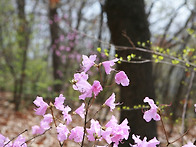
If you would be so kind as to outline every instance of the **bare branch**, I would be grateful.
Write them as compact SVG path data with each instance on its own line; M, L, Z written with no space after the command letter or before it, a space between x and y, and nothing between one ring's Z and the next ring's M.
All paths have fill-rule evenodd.
M181 4L175 11L172 17L171 17L169 22L166 26L165 30L163 34L163 36L159 44L161 46L162 46L168 32L168 31L170 28L172 24L180 9L185 5L186 5L186 0L184 2L184 3Z
M188 88L185 98L185 102L183 108L182 119L181 134L184 134L185 120L187 108L188 101L190 93L192 88L193 82L195 76L195 72L193 71L192 70L191 75ZM183 138L182 140L182 145L183 143Z

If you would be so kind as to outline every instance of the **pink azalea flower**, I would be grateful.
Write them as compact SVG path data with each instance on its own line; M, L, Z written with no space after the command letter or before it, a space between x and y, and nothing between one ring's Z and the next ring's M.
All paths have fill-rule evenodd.
M105 69L106 74L110 74L111 71L115 69L110 68L112 67L110 66L114 66L116 61L118 61L117 57L116 59L110 60L111 61L106 61L102 62L103 65Z
M52 115L51 114L47 114L43 116L45 118L40 122L40 126L38 126L36 125L32 127L32 134L43 134L46 130L50 128L49 124L53 121Z
M66 140L67 140L68 134L70 133L67 127L65 127L67 126L60 123L59 126L57 126L56 130L57 128L58 137L57 135L58 140L62 142Z
M113 127L113 131L112 133L113 135L111 139L112 139L112 143L113 141L117 147L119 143L120 142L124 139L126 140L128 139L130 127L128 125L128 121L126 118L119 126L118 123L114 129Z
M96 55L90 55L89 59L86 55L82 55L83 60L82 63L84 70L84 72L86 72L96 63L94 62L96 59Z
M147 143L147 139L145 136L143 140L140 140L140 136L135 136L133 133L132 137L136 144L134 145L132 145L130 144L131 147L156 147L159 143L160 145L160 141L157 140L156 137L155 137L148 142Z
M194 104L195 110L196 113L196 104Z
M155 105L153 100L148 98L147 96L144 100L144 102L148 102L148 103L150 106L151 107L150 110L145 111L144 114L143 118L148 122L152 120L150 119L155 119L153 120L158 121L160 120L160 116L157 112L158 107Z
M3 146L8 147L27 147L27 144L25 143L26 139L21 135L19 135L13 143L11 141L8 145L7 143L10 141L9 138L7 138L0 134L0 147L5 147Z
M181 147L196 147L192 142L187 142L189 143Z
M115 81L118 85L121 84L123 86L128 86L129 84L129 80L127 76L124 71L121 71L115 75Z
M10 142L8 145L7 143L10 141L9 138L6 137L1 134L0 135L0 147L3 147L6 143L7 145L5 146L8 147L12 147L12 143Z
M110 120L105 126L108 128L111 127L109 128L114 128L118 125L117 122L118 122L116 118L114 118L116 117L112 115L111 119Z
M38 115L44 115L48 107L48 104L45 102L44 102L42 97L37 96L36 101L35 99L33 103L38 107L40 108L34 109L36 112L34 112Z
M84 128L82 127L77 126L71 130L71 133L69 137L70 140L74 139L74 141L78 143L81 142L82 142L84 132Z
M77 90L82 93L79 97L79 99L85 100L86 97L92 97L92 86L88 83L87 78L88 80L88 75L83 72L81 73L74 74L74 81L75 81L77 82L73 85L73 89L76 90Z
M123 121L119 126L120 129L123 133L123 137L126 141L128 139L129 135L130 127L128 125L128 121L129 120L125 119Z
M109 144L113 143L112 142L111 137L112 132L112 128L106 128L105 132L103 129L102 132L102 138L106 140L105 141Z
M107 129L108 128L111 128L112 131L110 135L112 142L114 142L114 146L118 146L119 142L120 142L124 139L128 140L126 139L128 139L130 127L128 125L128 121L126 118L119 126L117 123L117 118L116 120L115 116L112 116L111 120L105 125ZM107 138L108 140L110 139L108 138Z
M32 132L33 136L35 134L43 134L45 131L43 128L37 125L33 126L32 127Z
M95 141L95 139L97 139L100 141L102 140L99 140L102 138L99 137L101 137L101 133L102 129L101 126L97 120L95 121L93 118L91 121L91 125L89 130L87 127L87 133L88 133L87 137L89 141ZM95 137L96 135L96 138ZM98 138L100 138L100 139L99 139Z
M42 127L45 131L46 130L50 128L49 124L53 121L52 115L51 114L47 114L43 116L45 117L44 118L40 123L41 129Z
M16 140L13 142L12 147L27 147L27 144L25 143L26 139L21 135L19 136L18 136ZM23 144L23 145L22 146L22 144ZM7 147L7 146L6 145L6 147Z
M6 139L6 137L4 137L1 133L0 136L0 146L3 147L5 143L4 143Z
M63 97L63 94L60 94L58 98L57 96L55 99L54 107L55 105L56 109L58 109L62 111L63 111L64 108L64 104L63 106L65 99L65 97Z
M99 81L95 80L92 86L92 90L95 96L97 96L100 92L100 91L104 90L103 89Z
M63 111L62 114L63 114L64 122L66 119L67 122L67 126L71 121L72 123L72 119L70 114L68 114L70 110L71 112L71 108L68 106L66 106Z
M75 113L79 115L80 115L80 117L84 118L85 104L83 102L82 105L78 108L75 110Z
M78 73L74 74L74 78L73 81L77 83L74 83L73 88L75 90L80 90L80 87L81 83L80 85L81 81L84 82L82 81L87 81L88 77L88 74L87 74L83 72L82 73Z
M113 93L105 102L104 104L110 107L110 111L113 111L113 109L116 108L114 107L120 103L114 103L115 101L115 94Z

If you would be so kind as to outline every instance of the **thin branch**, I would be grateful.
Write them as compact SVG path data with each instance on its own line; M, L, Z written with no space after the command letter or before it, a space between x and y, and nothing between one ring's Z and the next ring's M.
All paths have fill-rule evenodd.
M130 37L128 36L127 35L125 31L123 31L122 34L129 42L132 46L134 50L136 47Z
M88 112L91 100L93 99L91 98L90 98L87 105L86 110L84 124L84 130L83 137L81 145L81 147L85 146L84 145L84 141L86 132L86 126L87 128L86 124L87 126L87 120Z
M193 71L192 70L191 75L188 88L185 98L185 102L183 108L182 119L181 134L184 134L185 122L185 120L187 108L188 101L190 94L193 83L194 78L195 76L195 72ZM182 140L182 145L183 143L183 138Z
M120 46L116 46L112 44L102 40L100 40L92 36L80 31L68 26L69 25L67 25L70 29L79 34L83 36L85 36L96 41L101 42L101 43L109 46L109 47L114 46L115 46L115 50L119 50L117 51L123 50L121 51L129 49L132 50L134 49L139 51L148 53L157 55L162 56L169 59L174 60L176 60L185 65L188 64L191 66L189 67L193 67L196 68L196 65L195 64L188 61L184 61L184 60L178 58L171 55L162 53L155 51L143 48L135 47L136 48L130 47ZM62 31L64 33L65 33L63 29L59 28L61 32ZM187 66L183 66L185 67Z
M102 40L102 29L103 23L103 19L104 15L103 17L104 9L103 11L104 7L103 9L104 5L100 2L101 11L100 16L99 26L98 39L101 40ZM102 46L101 45L101 42L98 42L98 47Z
M86 2L87 2L87 0L83 0L81 4L77 14L78 18L77 21L76 30L78 30L81 22L82 15L82 11L85 6Z
M170 19L169 22L166 27L162 38L160 42L160 46L162 46L168 31L170 28L174 20L177 15L179 10L185 5L186 5L186 0L184 2L184 3L181 4L175 11L173 15Z
M148 19L150 15L155 4L155 2L159 1L158 0L154 0L151 4L147 13L147 17Z
M185 29L188 25L188 24L193 17L195 16L195 12L193 10L190 15L187 19L183 27L176 32L173 36L176 37L184 30L185 30ZM170 44L173 40L173 37L168 41L166 42Z
M50 101L50 108L53 120L56 128L57 128L57 124L56 121L52 107L53 107L53 105ZM60 147L63 147L63 144L59 141L58 140Z
M39 134L27 140L22 144L21 145L21 146L26 143L27 143L32 140L38 137L43 135L53 127L48 128L50 129L45 130L45 131L43 134Z
M164 133L165 137L166 137L167 145L165 146L169 146L170 143L168 137L165 127L163 121L161 114L161 112L159 113L161 120L160 119Z
M183 137L188 133L191 128L189 128L183 135L171 142L169 143L172 144L177 141Z
M12 141L22 134L28 131L26 128L24 131L20 133L16 136L7 142L3 147L4 147L10 143Z

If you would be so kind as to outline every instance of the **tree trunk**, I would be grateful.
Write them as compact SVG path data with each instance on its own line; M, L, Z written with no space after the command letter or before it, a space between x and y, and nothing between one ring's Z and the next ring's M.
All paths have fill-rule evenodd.
M28 26L28 22L27 22L25 14L25 0L18 0L16 1L17 3L18 16L19 22L18 31L19 41L18 39L19 47L21 50L21 69L20 76L18 82L19 80L18 90L14 91L15 94L14 95L15 110L18 111L21 101L22 98L23 88L25 78L25 74L27 58L27 54L29 42L29 37L30 31Z
M107 14L108 21L108 25L111 32L111 41L114 45L121 46L133 46L124 36L123 38L122 32L126 32L127 36L131 39L132 43L137 47L137 43L138 41L142 42L146 42L150 40L150 35L148 23L147 18L145 12L145 5L143 0L107 0L105 6L105 10ZM135 105L144 104L143 99L147 96L151 98L155 98L154 87L153 83L152 70L152 63L136 64L124 63L118 64L118 69L125 71L131 81L130 85L127 87L120 87L120 97L125 106L134 107ZM132 136L132 134L139 135L143 138L145 136L149 139L157 136L156 125L154 121L147 123L143 118L143 113L141 109L139 110L128 111L126 110L122 110L121 113L120 121L125 120L123 119L128 118L131 130L129 138L129 142L133 143ZM128 55L132 53L136 54L137 57L141 56L143 58L147 59L151 59L151 54L144 53L134 50L125 50L121 51L117 50L117 54L121 57L126 60ZM129 146L128 142L126 142L121 146Z
M55 21L58 16L57 9L57 5L58 1L56 2L52 0L50 0L49 12L50 26L51 42L52 56L53 72L53 77L55 82L54 85L54 92L59 93L61 91L62 87L61 80L62 82L62 80L59 74L58 75L58 71L60 71L61 62L60 58L56 53L56 52L59 48L59 44L57 40L58 40L59 36L59 28L58 23L59 22Z

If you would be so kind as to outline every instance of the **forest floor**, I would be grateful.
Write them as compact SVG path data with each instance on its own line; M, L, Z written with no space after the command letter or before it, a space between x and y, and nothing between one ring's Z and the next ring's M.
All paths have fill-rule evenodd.
M19 134L25 130L28 130L22 135L25 136L26 140L33 138L32 132L31 131L31 127L34 125L39 125L40 121L43 117L35 115L35 111L34 110L35 106L33 105L32 105L27 108L23 108L21 111L17 112L14 111L14 105L10 103L11 97L11 93L0 93L0 134L1 134L11 139L15 137ZM28 142L28 147L51 147L58 146L57 134L56 133L55 127L53 124L52 128L43 135L35 138ZM194 141L195 138L196 140L196 124L195 120L190 120L190 125L191 127L188 132L184 137L185 140ZM175 125L175 126L172 132L169 136L169 140L170 142L175 140L181 136L179 132L181 127L179 122L179 125ZM161 147L164 147L166 143L166 139L164 134L163 132L163 128L160 122L158 122L158 133L159 137L158 139L162 142ZM112 113L106 113L108 112L105 108L99 115L99 119L103 122L107 122L111 117ZM78 125L81 126L81 118L75 115L74 117L73 115L73 121L69 126L70 128L74 127ZM67 141L64 143L64 147L76 147L81 145L77 144L72 141ZM91 108L90 113L90 117L94 115L99 108L99 105L94 104ZM167 133L171 129L171 125L169 125L168 121L164 119L164 123ZM174 146L175 147L180 147L181 140L180 139L172 145L170 147ZM72 107L78 108L76 107L80 106L78 102L73 102ZM114 111L114 115L118 118L119 117L119 113L116 109L116 111ZM87 143L89 142L85 142L85 147L90 147L94 145ZM60 113L55 111L55 115L59 115L60 118Z

